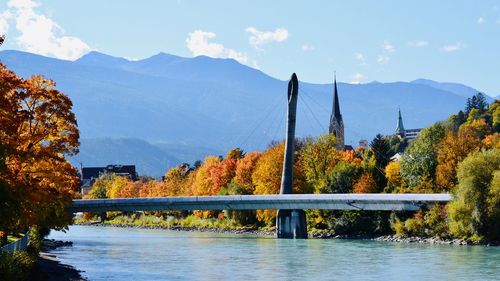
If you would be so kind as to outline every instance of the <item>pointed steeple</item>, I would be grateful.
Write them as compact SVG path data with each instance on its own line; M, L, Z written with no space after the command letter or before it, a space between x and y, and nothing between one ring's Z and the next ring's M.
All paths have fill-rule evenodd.
M339 102L337 86L336 79L336 72L334 75L334 80L333 105L332 118L334 117L338 120L342 120L342 116L340 112L340 106Z
M403 125L403 121L400 108L399 107L398 112L399 115L397 125L396 132L400 132L405 130Z
M333 101L332 111L330 119L329 129L329 133L334 135L337 140L337 146L336 144L337 149L342 150L344 149L344 125L341 112L340 111L340 106L337 87L336 78L336 72L334 78Z

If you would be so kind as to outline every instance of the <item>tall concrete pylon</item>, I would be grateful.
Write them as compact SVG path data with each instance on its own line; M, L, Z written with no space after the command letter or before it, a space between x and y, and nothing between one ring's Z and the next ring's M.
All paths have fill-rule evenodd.
M296 114L298 94L298 80L296 74L293 73L288 84L288 99L287 122L285 144L285 150L283 167L283 171L280 190L280 194L292 194L293 178L294 152L294 147L296 120ZM305 239L307 238L307 229L306 218L304 210L278 210L276 220L277 236L278 238Z

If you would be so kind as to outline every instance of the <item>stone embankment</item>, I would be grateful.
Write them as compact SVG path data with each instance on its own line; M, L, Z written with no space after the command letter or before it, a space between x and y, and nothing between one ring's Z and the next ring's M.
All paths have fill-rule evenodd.
M428 238L424 237L402 237L391 235L386 236L382 236L374 238L371 240L389 242L406 243L429 244L452 245L473 245L494 246L499 246L500 243L491 241L472 241L461 239L456 239L433 237Z
M42 250L39 255L37 262L37 274L35 274L34 280L59 281L67 280L78 281L86 281L86 279L82 277L81 272L73 267L73 266L60 263L60 262L55 255L48 253L52 250L56 249L60 247L68 247L73 245L73 243L69 241L60 241L52 239L42 239Z

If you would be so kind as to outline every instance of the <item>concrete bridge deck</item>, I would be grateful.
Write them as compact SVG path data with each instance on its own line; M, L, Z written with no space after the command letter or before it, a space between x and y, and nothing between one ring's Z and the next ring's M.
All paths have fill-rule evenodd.
M413 211L436 204L445 204L452 199L451 194L287 194L285 195L246 195L212 196L170 197L146 198L108 199L73 200L73 204L68 210L73 213L84 212L127 211L185 210L248 210L271 209L318 209L341 210L360 210Z

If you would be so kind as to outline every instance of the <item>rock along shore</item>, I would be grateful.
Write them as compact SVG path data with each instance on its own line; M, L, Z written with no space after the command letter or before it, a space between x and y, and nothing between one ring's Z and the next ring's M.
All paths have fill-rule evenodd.
M69 280L74 281L88 281L81 276L81 272L70 265L63 264L58 260L56 256L49 252L60 247L69 247L73 245L73 243L68 241L60 241L52 239L43 239L42 242L42 248L37 261L37 267L36 269L38 274L36 274L37 280L40 278L44 278L41 280L52 281L65 281Z

